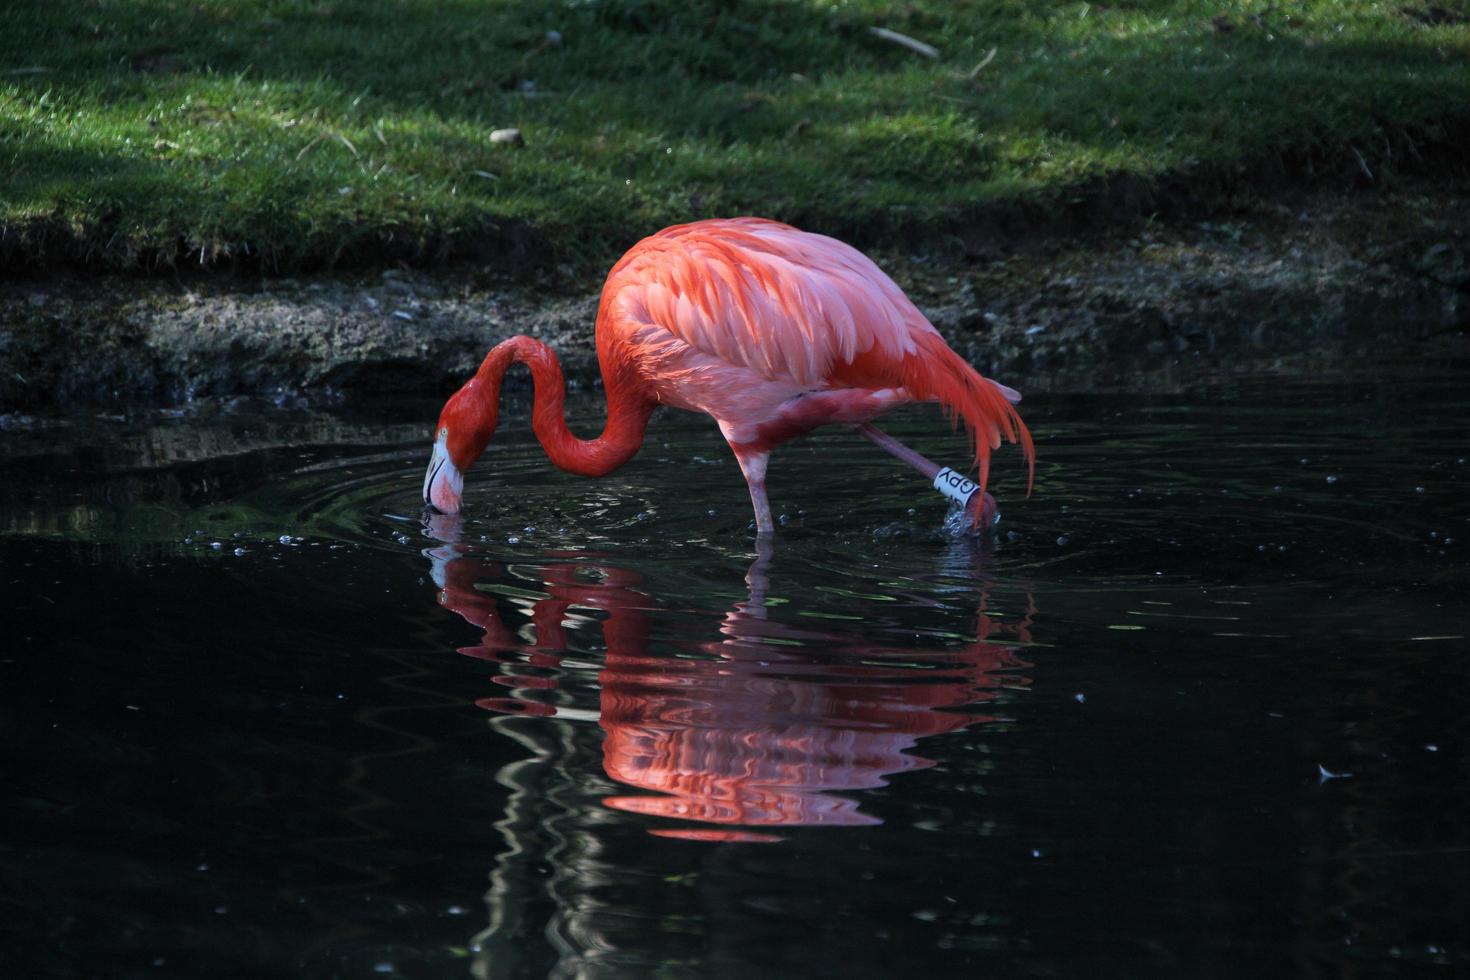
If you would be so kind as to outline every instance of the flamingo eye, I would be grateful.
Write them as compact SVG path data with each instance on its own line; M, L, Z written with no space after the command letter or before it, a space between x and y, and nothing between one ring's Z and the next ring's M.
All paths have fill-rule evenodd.
M438 437L440 439L446 439L449 431L447 427L443 427L439 430Z

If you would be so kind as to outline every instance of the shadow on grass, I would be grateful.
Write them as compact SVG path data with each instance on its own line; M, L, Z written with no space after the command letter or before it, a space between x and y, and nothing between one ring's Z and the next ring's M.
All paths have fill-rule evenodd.
M0 267L39 269L71 267L151 271L203 268L280 273L326 267L355 267L386 263L426 264L451 258L492 261L508 275L526 274L545 265L548 253L545 236L527 221L487 213L482 221L466 227L439 227L381 220L355 221L349 212L301 227L291 205L310 199L317 190L304 176L233 188L186 178L167 160L124 156L99 145L85 150L29 144L8 154L9 171L1 183L11 200L30 200L43 204L18 220L0 221Z
M1154 3L1149 11L1098 11L1099 29L1082 31L1045 4L1022 2L977 12L935 4L826 6L809 3L619 0L566 3L200 3L184 8L157 0L124 0L102 8L22 3L1 46L0 118L1 262L125 268L229 263L282 271L336 264L478 260L521 272L552 261L601 268L633 240L668 223L717 214L763 213L869 245L1053 231L1211 205L1230 194L1309 179L1381 184L1401 171L1463 164L1470 86L1460 60L1467 43L1393 12L1338 33L1317 22L1228 18L1197 2ZM934 63L866 32L875 23L893 24L939 43L947 57ZM493 144L490 131L511 124L526 133L524 147ZM962 69L994 46L1001 54L971 78Z

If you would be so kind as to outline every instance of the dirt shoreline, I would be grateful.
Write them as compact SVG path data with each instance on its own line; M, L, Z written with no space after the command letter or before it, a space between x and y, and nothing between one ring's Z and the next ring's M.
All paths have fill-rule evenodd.
M1321 192L1262 202L1214 220L1132 225L1126 230L1028 242L1016 247L937 242L930 254L874 255L953 344L984 372L1028 390L1161 387L1203 372L1300 370L1301 363L1384 354L1459 357L1470 351L1470 196L1458 185L1393 192ZM572 390L599 383L592 338L596 288L545 290L523 284L497 284L476 270L457 268L441 273L402 270L309 279L252 279L213 275L168 280L61 275L0 283L0 413L59 411L96 406L175 406L196 400L252 396L325 402L450 391L472 372L489 345L516 332L539 337L559 351Z

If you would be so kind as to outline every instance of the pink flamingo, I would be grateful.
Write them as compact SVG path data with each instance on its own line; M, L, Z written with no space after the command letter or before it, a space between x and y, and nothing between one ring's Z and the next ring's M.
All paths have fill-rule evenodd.
M475 374L443 407L423 488L424 501L445 514L460 510L464 473L486 448L496 428L503 375L513 363L526 363L535 383L533 430L553 463L575 474L600 477L618 468L638 452L651 412L660 404L707 413L715 419L747 479L759 536L774 530L765 488L766 463L773 447L822 425L844 422L933 481L935 488L963 505L973 525L990 524L996 516L994 499L986 492L990 452L1005 439L1021 445L1034 480L1032 437L1013 407L1020 394L981 375L953 351L902 291L869 258L842 242L765 219L747 217L702 221L668 228L639 242L613 267L603 288L596 324L596 343L608 405L606 428L596 439L580 439L569 431L564 416L564 378L555 352L537 340L517 335L493 347ZM966 426L973 442L978 484L934 463L871 425L878 416L913 401L937 401Z

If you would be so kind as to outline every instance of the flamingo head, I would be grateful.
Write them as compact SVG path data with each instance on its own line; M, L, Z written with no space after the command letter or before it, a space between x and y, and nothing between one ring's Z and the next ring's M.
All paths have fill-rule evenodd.
M464 473L484 451L493 435L497 421L497 400L480 398L476 380L472 379L447 402L439 418L434 445L423 483L423 499L426 504L443 514L456 514L461 509Z

